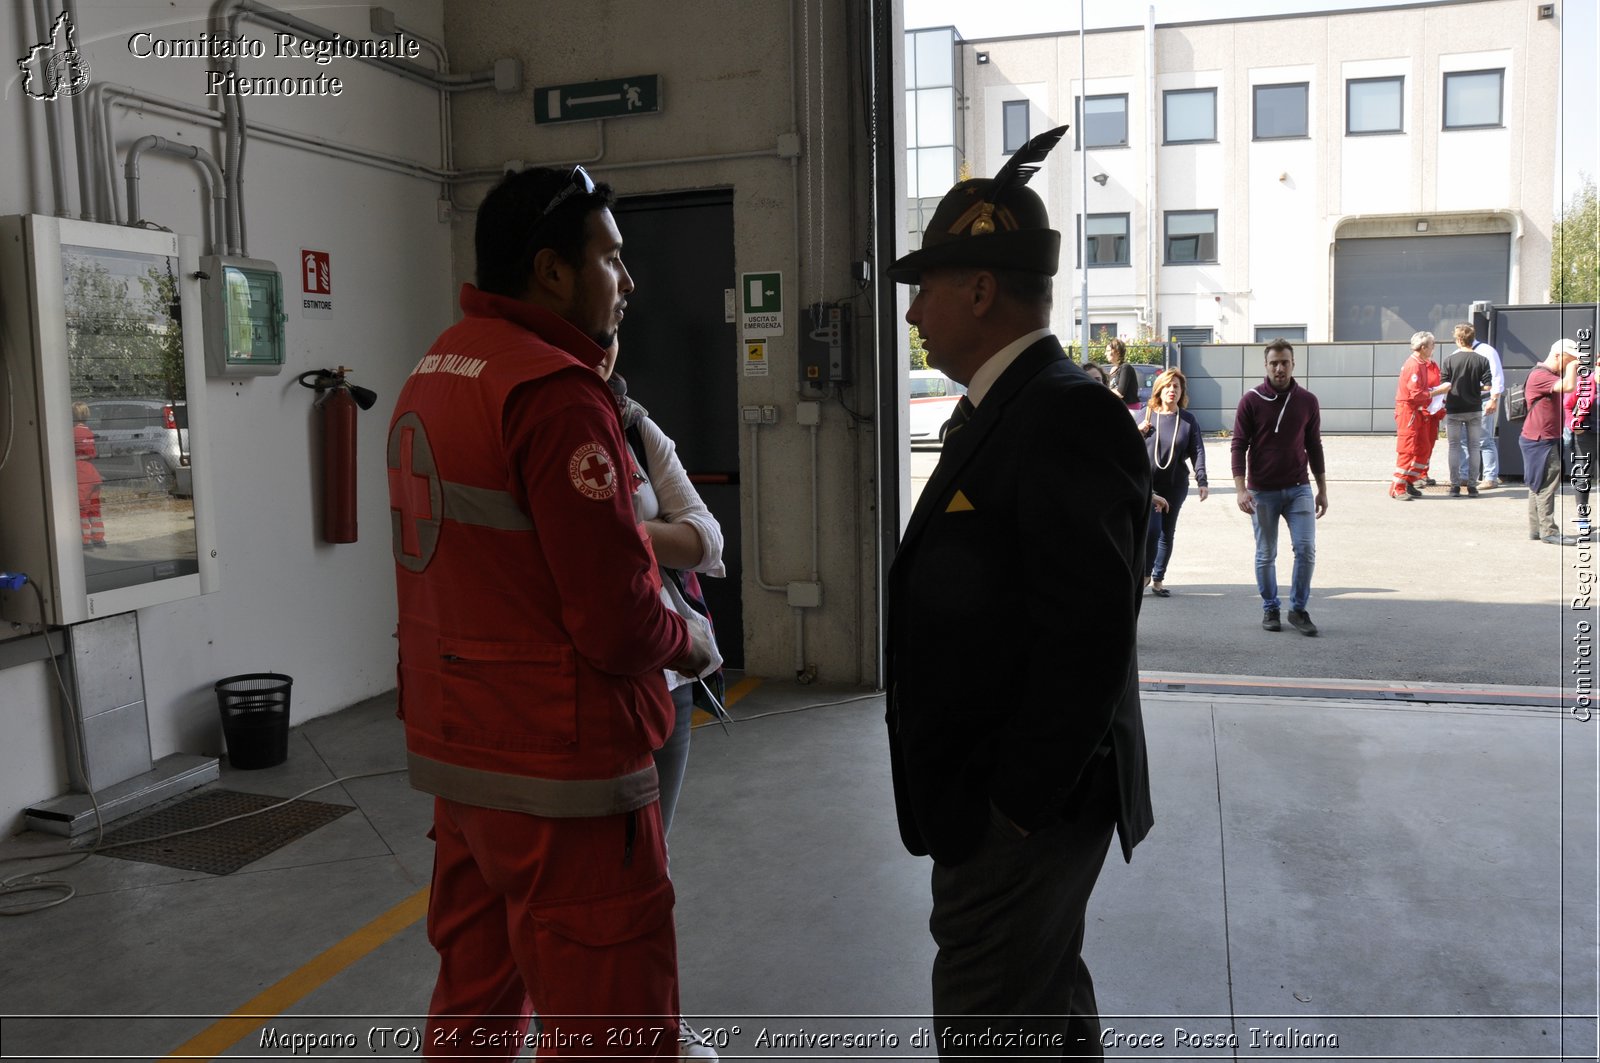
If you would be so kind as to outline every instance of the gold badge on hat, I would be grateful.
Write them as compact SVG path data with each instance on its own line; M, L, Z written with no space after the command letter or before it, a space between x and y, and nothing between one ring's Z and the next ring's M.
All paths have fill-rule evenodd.
M996 231L994 215L997 203L1010 189L1024 187L1068 129L1066 125L1039 134L1016 151L990 184L976 219L972 221L970 231L973 236L989 235Z

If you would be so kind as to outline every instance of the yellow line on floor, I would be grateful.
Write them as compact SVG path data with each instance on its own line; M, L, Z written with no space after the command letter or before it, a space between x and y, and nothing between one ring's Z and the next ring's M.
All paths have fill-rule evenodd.
M180 1060L208 1060L225 1051L260 1028L262 1016L276 1016L287 1010L345 969L424 917L427 909L429 889L424 888L326 950L187 1042L173 1050L161 1063L171 1063ZM724 702L725 707L732 705L761 685L761 677L747 677L728 690Z
M429 888L424 888L349 935L244 1004L229 1016L219 1021L175 1049L162 1063L178 1060L212 1059L263 1026L261 1016L276 1016L293 1006L341 972L423 918L427 910Z
M755 690L764 680L760 677L747 677L727 690L726 695L723 700L724 708L729 708L742 698ZM700 708L695 708L692 718L692 723L697 726L701 724L715 722L715 718L711 714Z

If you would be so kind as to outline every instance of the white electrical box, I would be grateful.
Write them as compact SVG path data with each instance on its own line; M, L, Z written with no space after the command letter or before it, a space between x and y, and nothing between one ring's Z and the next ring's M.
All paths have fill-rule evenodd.
M285 359L284 327L288 317L284 310L281 275L272 262L229 256L208 256L201 261L205 352L207 369L212 377L232 377L281 373Z
M206 450L198 240L165 232L31 215L0 217L0 376L10 381L0 419L0 439L10 439L10 452L0 467L0 570L26 574L44 596L44 616L29 588L0 593L0 615L19 622L70 624L209 592L217 583Z

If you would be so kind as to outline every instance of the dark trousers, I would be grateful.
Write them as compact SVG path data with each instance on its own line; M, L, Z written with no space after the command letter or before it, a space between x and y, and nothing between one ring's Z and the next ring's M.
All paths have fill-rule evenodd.
M1529 531L1531 537L1544 537L1558 534L1560 529L1554 518L1554 504L1561 482L1560 440L1519 438L1524 464L1524 481L1528 490Z
M1091 976L1081 957L1086 907L1107 852L1115 822L1115 764L1111 755L1096 756L1070 814L1023 837L992 808L987 833L979 850L960 866L934 865L932 876L933 910L929 926L938 948L932 979L934 1021L942 1058L1102 1058L1098 1012Z
M1578 506L1577 516L1585 521L1589 519L1590 492L1595 472L1594 465L1596 434L1592 431L1573 432L1570 473Z
M1179 513L1187 496L1189 484L1187 480L1177 484L1156 485L1154 493L1161 495L1170 504L1166 513L1158 513L1152 508L1147 530L1146 553L1146 575L1158 582L1163 581L1171 556Z

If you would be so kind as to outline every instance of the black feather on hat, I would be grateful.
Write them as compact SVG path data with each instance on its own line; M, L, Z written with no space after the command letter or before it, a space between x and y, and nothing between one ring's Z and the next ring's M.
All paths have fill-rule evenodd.
M1020 270L1053 276L1058 270L1060 233L1049 228L1048 214L1040 197L1025 185L1069 127L1064 125L1039 134L1014 153L994 179L971 179L959 183L942 199L924 233L922 247L894 262L887 272L896 283L918 284L922 271L938 267L972 267Z

